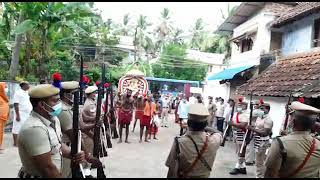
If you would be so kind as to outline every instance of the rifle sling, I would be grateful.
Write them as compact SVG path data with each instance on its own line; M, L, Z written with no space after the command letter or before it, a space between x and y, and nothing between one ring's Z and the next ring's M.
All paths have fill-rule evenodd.
M276 139L279 144L280 152L280 153L282 157L282 162L281 166L283 166L286 160L287 156L287 152L285 148L284 147L283 143L280 138L280 136L277 136Z
M198 155L195 160L194 160L189 168L188 167L186 171L181 171L179 172L180 176L185 177L190 173L195 166L199 160L204 164L207 169L211 171L211 167L210 166L207 162L207 161L204 160L202 156L206 149L207 149L208 145L208 136L206 136L206 141L205 139L204 145L200 152L199 151L198 147L192 137L188 135L186 135L193 143L195 147L198 154Z
M308 153L301 164L290 174L289 173L289 177L291 177L295 175L302 170L305 165L310 158L313 152L315 151L316 147L316 140L317 139L313 138L312 143L311 145Z

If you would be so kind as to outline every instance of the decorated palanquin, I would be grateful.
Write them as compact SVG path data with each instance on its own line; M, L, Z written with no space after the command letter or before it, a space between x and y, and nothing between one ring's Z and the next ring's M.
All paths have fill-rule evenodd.
M129 71L124 75L124 76L119 79L119 83L118 90L120 93L126 93L126 90L129 88L133 90L132 94L136 94L137 93L141 95L147 94L148 90L148 83L146 79L144 77L144 73L138 70L134 69Z

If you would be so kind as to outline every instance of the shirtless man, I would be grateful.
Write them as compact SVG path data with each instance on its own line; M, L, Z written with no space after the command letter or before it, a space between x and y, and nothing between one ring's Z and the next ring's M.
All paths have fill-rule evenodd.
M126 137L125 142L128 143L129 143L128 139L129 131L129 126L132 119L133 109L133 105L134 101L131 95L132 95L132 91L131 89L127 89L127 93L125 93L122 97L121 102L121 106L119 110L119 115L118 119L120 126L119 130L120 138L118 142L118 143L122 143L122 131L125 126L126 129Z
M134 132L136 125L138 118L140 122L143 117L144 111L144 109L145 103L144 103L142 95L139 95L137 99L136 99L134 104L135 108L135 119L134 126L132 132Z

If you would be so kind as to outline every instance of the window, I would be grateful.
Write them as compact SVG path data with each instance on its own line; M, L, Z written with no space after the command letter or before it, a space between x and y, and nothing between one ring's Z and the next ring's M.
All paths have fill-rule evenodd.
M320 47L320 19L316 19L318 20L315 20L314 25L314 38L313 42L314 42L313 46L316 47Z
M241 50L242 53L248 51L252 50L253 46L253 40L251 38L248 38L244 39L240 42Z

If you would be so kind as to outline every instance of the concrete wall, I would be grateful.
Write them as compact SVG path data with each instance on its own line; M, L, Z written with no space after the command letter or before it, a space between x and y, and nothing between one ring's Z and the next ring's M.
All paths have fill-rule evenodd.
M269 13L265 13L263 9L258 12L251 18L247 21L235 28L233 32L233 37L236 37L241 35L247 32L252 31L255 29L258 29L253 41L253 47L251 51L247 51L242 53L238 47L235 43L232 43L232 53L230 63L232 67L235 67L249 65L259 65L259 58L262 53L270 52L268 51L270 50L271 34L269 27L268 29L268 24L275 19L275 16Z
M261 97L255 96L254 95L253 100L258 100L262 98L264 98L263 99L265 103L269 103L271 107L270 112L270 116L273 122L273 127L272 131L273 133L273 137L278 136L281 128L282 122L284 121L285 117L285 105L287 104L288 98L288 97ZM249 102L250 98L249 96L245 96L245 101L248 102ZM248 108L248 112L249 114L249 110Z
M230 92L229 84L225 83L224 84L220 84L218 80L214 80L216 81L208 81L206 85L204 87L203 95L204 99L207 99L208 96L217 97L221 97L225 99L225 100L229 98L229 90Z
M296 53L307 51L313 48L312 41L314 36L313 33L314 20L320 18L320 13L316 13L318 14L311 15L304 18L295 22L282 27L283 31L282 44L282 55L286 56L291 54Z

